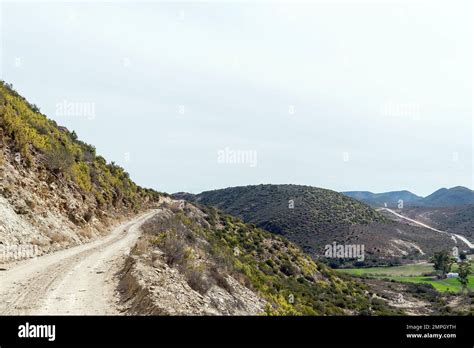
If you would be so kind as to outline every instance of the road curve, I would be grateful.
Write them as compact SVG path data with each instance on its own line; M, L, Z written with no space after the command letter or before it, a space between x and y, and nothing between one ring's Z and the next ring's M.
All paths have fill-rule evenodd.
M141 215L128 222L117 227L108 235L89 243L63 250L37 258L24 261L9 269L0 272L0 315L102 315L117 314L114 291L116 287L114 275L120 268L127 254L135 243L140 233L140 225L157 212L153 211Z
M473 244L463 236L458 234L448 232L436 229L430 226L423 223L407 217L400 214L388 208L379 208L378 211L386 211L400 218L408 221L418 225L425 228L441 233L449 235L456 241L456 237L458 239L467 245L470 249L474 249L474 244Z

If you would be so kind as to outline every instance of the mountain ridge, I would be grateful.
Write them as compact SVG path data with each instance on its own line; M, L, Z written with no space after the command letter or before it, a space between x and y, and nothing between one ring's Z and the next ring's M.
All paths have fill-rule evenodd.
M383 207L386 203L388 207L408 206L415 207L447 207L474 204L474 191L462 186L457 186L450 188L441 188L430 194L425 197L419 196L407 190L393 191L387 192L375 193L368 191L345 191L341 193L375 207Z

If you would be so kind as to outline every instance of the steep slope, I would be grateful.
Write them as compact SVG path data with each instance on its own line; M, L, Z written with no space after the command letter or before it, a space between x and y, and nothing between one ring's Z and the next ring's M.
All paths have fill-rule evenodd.
M474 204L474 191L462 186L458 186L449 189L445 188L438 190L425 198L423 202L427 205L435 207L440 207L457 206L470 204Z
M107 164L103 157L96 155L94 147L78 140L76 134L58 125L41 114L36 106L30 104L9 85L0 82L0 246L9 247L27 245L40 254L81 243L106 232L110 225L151 206L160 196L152 190L144 189L135 184L124 170L113 163ZM28 257L28 254L14 253L2 253L4 259Z
M401 202L404 206L408 205L412 206L423 205L423 197L418 196L414 194L409 191L403 190L405 191L397 191L381 193L374 193L366 191L357 191L341 192L347 196L356 199L370 205L374 207L384 207L386 203L388 208L395 208L399 206Z
M169 200L160 207L160 213L143 226L144 234L131 254L122 274L121 290L124 309L129 314L212 314L325 315L386 314L397 313L386 305L385 301L373 295L370 289L347 276L338 274L324 265L316 262L301 252L299 248L284 238L244 223L238 219L222 213L212 208L197 207L186 202Z

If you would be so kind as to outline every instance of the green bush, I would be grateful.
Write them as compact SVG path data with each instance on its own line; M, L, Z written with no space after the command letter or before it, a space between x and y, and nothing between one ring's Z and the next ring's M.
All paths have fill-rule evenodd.
M134 183L124 169L114 163L107 164L104 158L96 155L96 151L94 147L79 140L75 131L70 132L63 127L59 127L56 123L40 113L39 108L29 103L14 90L11 85L0 81L0 126L5 139L4 140L10 143L16 151L20 152L22 158L27 165L32 166L34 161L38 165L42 165L56 175L62 175L67 179L74 181L83 191L93 193L99 208L113 206L117 207L124 206L135 209L146 201L152 201L158 198L159 194L153 190L141 188Z

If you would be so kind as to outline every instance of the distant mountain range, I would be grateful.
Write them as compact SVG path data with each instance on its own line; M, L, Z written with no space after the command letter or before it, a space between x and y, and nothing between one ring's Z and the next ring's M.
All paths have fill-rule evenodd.
M397 191L381 193L374 193L366 191L357 191L341 192L347 196L353 198L375 207L384 207L386 203L388 208L397 208L401 204L405 207L448 207L474 204L474 192L468 188L459 186L448 189L444 188L438 190L426 197L417 196L409 191Z
M56 253L54 259L23 260L21 273L16 271L17 265L7 263L1 285L7 284L0 299L0 313L29 313L62 311L70 303L60 300L67 297L76 277L62 270L72 268L74 275L90 273L84 287L92 290L72 309L78 313L89 313L96 298L106 294L120 292L120 308L133 315L369 315L390 315L403 313L403 309L392 305L380 290L341 273L337 273L320 262L310 259L306 252L315 259L322 257L327 246L358 247L357 257L334 255L322 260L334 268L353 263L360 266L388 264L428 258L435 251L453 247L456 243L449 235L391 220L369 205L335 191L300 185L264 185L240 187L204 192L197 195L186 193L175 194L177 201L164 194L136 185L124 169L96 154L94 147L79 140L76 134L48 119L7 84L0 81L0 245L35 245L41 255L78 245L84 248L82 253ZM469 234L473 219L472 210L454 208L448 221L442 208L428 216L425 211L413 211L414 216ZM446 201L467 202L464 190L441 190L426 198L417 197L407 191L395 194L391 201L425 199L441 204ZM83 272L88 264L106 268L108 260L121 268L109 285L103 272ZM52 307L32 307L54 296L58 300L51 302ZM356 196L361 200L371 198L372 193L361 193ZM134 218L123 225L112 226L127 218ZM103 307L108 312L115 313L115 307ZM122 251L125 247L133 251L124 256ZM147 215L136 215L153 208ZM118 299L112 297L106 301L112 303ZM196 204L184 203L183 198Z

